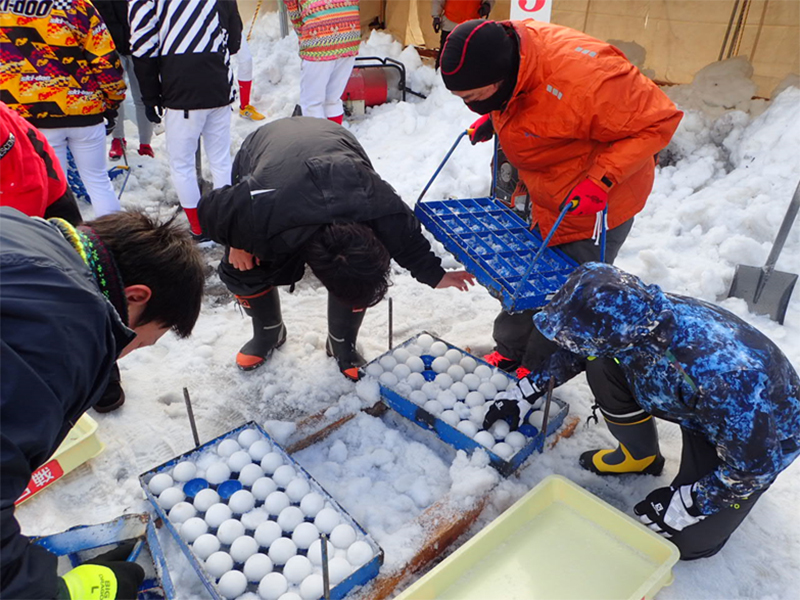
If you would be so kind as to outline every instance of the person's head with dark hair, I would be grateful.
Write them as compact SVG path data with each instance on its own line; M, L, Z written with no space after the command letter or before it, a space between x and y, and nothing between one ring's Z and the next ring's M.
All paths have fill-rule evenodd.
M391 284L389 274L391 255L369 226L360 223L326 224L305 244L304 256L307 263L317 277L335 298L354 307L363 308L373 306L382 300Z
M203 261L188 232L181 229L171 220L160 224L142 212L123 211L109 214L84 224L95 233L113 257L123 282L128 310L129 325L137 334L137 338L126 347L123 355L136 348L154 343L167 330L172 329L179 337L189 337L200 313L204 282Z

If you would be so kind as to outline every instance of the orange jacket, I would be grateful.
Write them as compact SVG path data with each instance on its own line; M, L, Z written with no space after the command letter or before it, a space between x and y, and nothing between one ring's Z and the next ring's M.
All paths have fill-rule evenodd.
M660 89L627 60L622 52L611 45L567 27L530 20L510 22L519 36L521 57L517 84L506 109L492 113L493 124L507 158L517 167L531 197L534 224L538 223L543 236L549 232L559 213L559 206L573 187L588 176L601 186L604 176L613 183L609 192L608 225L610 229L625 222L641 211L652 188L656 154L668 144L683 115ZM556 245L592 237L595 215L575 217L567 214L550 244Z
M447 18L454 23L459 24L468 20L480 18L478 11L484 0L446 0L444 7L444 13Z

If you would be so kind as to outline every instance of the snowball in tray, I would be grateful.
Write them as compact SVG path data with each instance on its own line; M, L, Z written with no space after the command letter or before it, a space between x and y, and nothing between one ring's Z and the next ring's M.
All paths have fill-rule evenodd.
M409 356L415 356L419 357L423 354L423 350L417 343L411 343L403 347L409 354Z
M445 372L439 374L435 377L434 382L438 386L443 390L447 390L451 387L454 382L453 378Z
M206 533L199 536L193 543L192 548L196 556L201 560L205 560L220 549L221 545L217 537L212 534Z
M435 383L431 382L426 382L421 389L422 392L425 393L428 399L435 399L438 395L441 390Z
M478 387L477 391L481 393L487 400L491 400L497 395L498 391L495 385L489 381L483 381Z
M211 464L206 470L206 479L210 484L217 485L229 479L231 474L231 470L226 462L218 461Z
M303 600L303 598L297 593L293 591L288 591L279 597L278 600ZM248 600L243 598L239 600Z
M319 538L320 533L316 526L313 523L303 522L296 526L292 534L292 539L298 547L303 550L307 550L312 543Z
M237 440L241 447L246 449L250 448L253 443L263 440L262 434L258 431L254 429L245 429L238 434Z
M378 362L382 368L386 371L391 371L399 362L391 355L385 355L380 358Z
M259 548L259 544L252 536L242 535L232 542L229 553L236 563L243 564L252 556L258 552Z
M293 467L289 465L282 465L276 469L272 476L272 478L279 487L284 488L297 476L297 474Z
M418 372L414 372L409 375L406 379L406 383L414 390L419 390L427 382L422 374Z
M347 549L356 539L356 531L352 526L346 523L343 523L336 526L332 531L330 535L330 542L337 548Z
M483 422L489 407L489 404L483 404L470 408L470 420L476 424L479 428L482 428Z
M492 368L487 365L481 364L476 366L474 370L474 374L482 380L486 380L490 378L493 374Z
M255 540L264 548L269 548L271 544L282 536L282 528L274 521L265 521L256 528L254 535Z
M373 549L366 541L356 541L347 549L347 559L350 564L356 567L359 567L368 562L373 557Z
M412 356L407 359L406 365L410 368L412 372L420 373L425 370L425 366L423 360L418 356Z
M233 600L242 594L246 590L247 584L247 579L243 573L235 570L231 570L224 574L217 583L217 587L222 596L229 600Z
M449 389L443 389L437 396L436 398L445 410L452 409L455 404L457 400L456 395Z
M496 444L492 447L492 451L503 459L507 459L511 457L515 452L514 448L510 444L503 442L501 442Z
M469 392L470 391L467 385L462 381L458 381L453 383L450 389L455 395L458 400L464 400Z
M307 555L312 564L319 566L322 564L321 544L321 539L316 539L309 547ZM327 551L329 559L334 555L335 547L329 542L327 542Z
M322 575L318 573L313 573L307 577L300 585L300 594L303 600L317 600L323 596L324 591L324 587Z
M495 373L490 377L489 381L495 386L498 391L503 391L512 383L509 377L501 373Z
M168 514L170 519L173 523L180 524L191 518L196 516L197 512L193 505L184 501L185 502L180 502L174 505Z
M448 347L446 343L439 341L434 341L431 345L429 351L429 355L436 357L444 357L444 356L448 349Z
M241 447L236 440L230 438L221 441L216 450L218 455L226 459L230 456L235 452L241 450Z
M283 492L277 491L272 493L265 499L264 508L272 515L278 515L285 508L291 504L290 498Z
M466 373L463 367L461 367L459 363L454 363L447 369L447 374L452 378L454 382L461 381Z
M444 410L440 417L444 422L451 426L456 427L460 420L459 416L452 410Z
M404 380L411 374L411 369L406 364L402 363L395 366L392 371L394 375L398 378L398 382Z
M424 391L420 390L413 390L409 395L409 400L413 403L422 406L429 400L428 395ZM424 385L428 385L427 383Z
M205 562L205 569L215 578L219 578L224 574L233 568L234 562L230 555L223 551L217 551L210 555Z
M212 505L206 510L205 519L210 528L217 528L225 521L232 518L233 513L228 505L221 503L217 503Z
M227 463L231 471L237 473L241 472L242 468L247 465L252 463L252 459L249 453L243 449L232 454L228 459Z
M527 421L540 432L543 428L544 410L534 410ZM556 415L558 411L558 407L554 404L552 404L548 418L548 422L553 419Z
M285 577L281 573L273 572L264 576L259 584L258 593L263 600L276 600L288 590L288 583Z
M283 574L290 583L299 584L312 572L313 566L307 557L299 555L297 555L288 559L283 569Z
M476 360L470 356L464 356L460 361L460 365L465 371L468 374L473 372L478 364Z
M384 371L384 370L379 363L370 363L366 368L366 373L370 376L375 378L379 378Z
M469 437L474 437L478 431L478 428L476 424L468 420L463 420L457 424L457 429Z
M380 375L379 380L380 383L388 387L394 387L398 382L398 378L392 371L386 371Z
M249 447L248 451L253 461L260 463L265 455L272 451L272 444L267 440L261 439L256 441Z
M249 582L260 582L262 578L273 570L273 563L266 554L256 553L249 557L244 564L243 571Z
M416 340L416 344L421 348L423 352L427 352L430 348L434 341L433 337L428 334L420 334Z
M490 432L483 430L476 432L474 439L475 441L485 447L491 449L495 444L495 438Z
M252 484L251 491L256 499L256 500L261 501L265 500L271 493L277 491L277 484L269 477L261 477Z
M174 507L177 503L181 502L185 499L185 495L183 491L176 487L169 487L161 492L158 496L158 504L166 511L168 511Z
M444 410L442 405L437 399L433 399L427 401L424 406L424 409L428 412L438 417Z
M472 373L467 373L462 379L462 383L466 385L470 391L476 391L482 380L476 374Z
M251 463L244 466L239 473L238 479L245 487L251 487L256 481L264 476L263 470L261 468L258 464Z
M306 516L311 518L315 517L324 507L325 500L318 492L311 492L302 499L299 506Z
M443 356L439 356L433 360L431 366L432 370L438 373L446 373L451 365L447 358Z
M508 436L510 432L510 428L509 424L505 421L499 420L492 425L489 430L495 439L499 441L503 441Z
M276 469L284 464L283 456L276 452L270 452L262 458L260 465L266 475L272 476Z
M173 470L173 477L175 482L185 482L194 478L197 471L197 467L194 463L187 461L183 461L178 463Z
M310 485L303 477L295 477L286 487L285 492L292 502L299 503L310 490Z
M283 537L277 539L270 545L268 553L269 557L275 565L285 565L288 560L297 553L297 547L291 539Z
M406 362L410 355L409 351L402 347L394 350L392 354L399 365Z
M304 521L304 515L300 508L294 506L290 506L283 509L278 516L277 522L284 532L293 532L298 525Z
M342 557L334 557L329 563L329 574L332 585L337 585L352 573L353 569L349 561Z
M471 415L471 409L463 402L458 402L454 405L453 410L458 416L461 420L469 419Z
M478 391L472 391L467 394L465 400L465 404L471 408L484 405L486 399L482 393Z
M228 501L228 505L234 513L240 515L250 511L255 507L255 499L252 493L246 490L239 490L232 495Z
M240 520L247 530L254 531L261 524L269 519L268 513L263 508L256 508L244 514L240 518Z
M239 537L245 535L245 527L239 520L231 518L225 521L218 527L216 535L222 544L230 545Z
M174 482L171 476L165 473L160 473L153 476L148 483L148 488L153 495L158 496L168 488L173 486Z
M315 525L322 533L330 534L335 527L340 523L340 517L336 510L329 508L324 508L319 511L314 520Z
M444 355L448 360L451 364L458 365L463 357L463 353L459 350L454 348L451 348L446 351Z
M505 442L512 446L516 450L521 449L527 442L527 438L521 433L517 431L513 431L508 433L505 437Z

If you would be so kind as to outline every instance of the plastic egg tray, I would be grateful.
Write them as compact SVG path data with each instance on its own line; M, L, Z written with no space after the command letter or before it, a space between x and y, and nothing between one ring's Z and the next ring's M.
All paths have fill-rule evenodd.
M364 372L379 382L382 397L390 407L422 427L433 431L445 442L455 448L470 452L480 448L487 452L494 467L505 476L517 470L534 451L543 449L545 437L542 433L544 401L539 399L518 432L509 433L505 424L494 424L490 432L482 429L483 420L490 401L500 392L516 382L515 378L480 359L430 334L423 332L365 365ZM545 435L551 435L560 427L569 411L568 404L553 397Z
M376 576L383 561L383 551L374 540L321 486L253 421L140 475L140 482L148 498L214 599L237 598L248 592L266 600L293 592L304 600L317 600L323 596L320 532L329 534L330 598L343 599L353 588L364 584Z
M552 248L545 250L520 288L521 282L535 255L542 245L542 238L509 208L490 198L418 202L414 213L424 225L489 292L499 299L506 310L510 312L542 308L578 265L562 252Z

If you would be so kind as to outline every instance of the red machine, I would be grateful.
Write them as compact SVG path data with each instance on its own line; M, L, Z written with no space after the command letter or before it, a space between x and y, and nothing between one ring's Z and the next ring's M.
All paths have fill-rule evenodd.
M407 92L422 98L426 98L422 94L418 94L406 86L406 74L404 65L400 62L390 58L368 57L357 57L356 62L342 97L347 113L351 115L362 115L367 107L377 106L390 101L401 100L405 101Z

